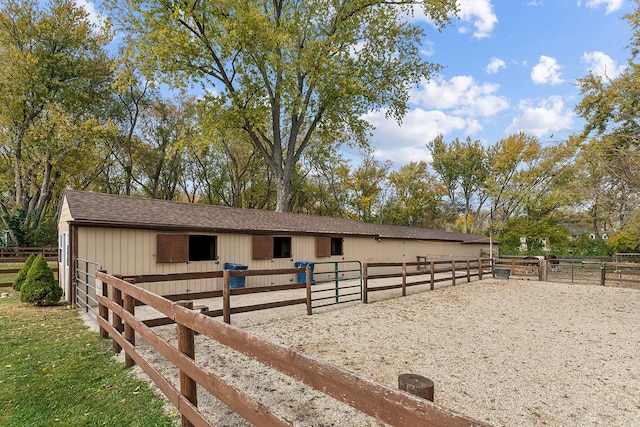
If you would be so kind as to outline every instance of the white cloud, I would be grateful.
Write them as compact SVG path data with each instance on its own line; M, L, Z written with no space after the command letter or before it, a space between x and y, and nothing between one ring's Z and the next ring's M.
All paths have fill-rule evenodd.
M401 126L393 120L385 118L385 112L381 111L368 113L364 118L375 126L371 143L376 152L375 157L379 160L391 160L395 166L399 167L413 161L430 160L430 156L426 147L427 143L441 134L446 135L456 132L460 132L469 135L482 131L482 127L477 120L449 115L441 111L418 109L411 110L405 117Z
M521 101L519 108L522 114L514 119L510 125L506 130L505 134L513 134L521 131L536 136L541 136L550 132L556 132L571 129L573 124L574 116L572 109L566 109L562 98L558 96L553 96L541 101L538 105L534 105L531 101Z
M604 53L599 51L594 51L592 52L584 53L581 61L587 64L587 72L591 72L595 75L610 79L616 79L626 68L626 66L618 64L616 61Z
M561 66L558 64L557 59L543 55L540 58L539 63L534 66L531 73L531 79L536 84L559 84L563 82L560 71Z
M430 108L444 110L451 110L450 114L457 116L466 115L473 117L490 117L509 107L506 98L495 95L499 89L499 85L490 83L480 83L470 76L456 76L447 81L437 78L429 81L411 94L411 102L423 108Z
M500 69L505 68L506 68L506 63L504 60L494 57L492 57L489 64L487 65L486 69L486 73L489 74L494 74L498 73Z
M608 14L616 11L622 8L626 0L589 0L585 2L585 6L593 9L597 8L601 5L605 5L606 9L605 13ZM578 5L581 5L582 1L578 1Z
M88 19L90 23L91 23L97 27L101 27L104 25L105 17L97 12L93 3L87 0L74 0L76 5L80 7L84 8L88 15Z
M493 11L491 0L459 0L458 3L460 11L458 15L462 21L472 23L475 28L473 35L477 38L484 38L489 36L498 22L497 17ZM461 27L460 32L468 32L466 27Z

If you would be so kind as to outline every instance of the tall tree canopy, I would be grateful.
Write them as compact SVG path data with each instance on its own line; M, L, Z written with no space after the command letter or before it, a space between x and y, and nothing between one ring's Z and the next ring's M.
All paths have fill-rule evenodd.
M613 236L614 240L631 241L625 236L632 235L640 228L640 219L637 213L640 206L640 103L640 65L638 61L640 54L640 0L635 0L635 11L625 16L633 31L630 45L631 55L626 69L617 77L591 73L578 81L582 92L582 99L576 108L577 113L586 120L585 128L580 136L582 144L582 161L590 173L591 185L591 210L595 233L601 235L615 233L621 236ZM617 249L621 251L633 251L640 250L640 238L635 237L632 242L618 245Z
M3 175L0 204L3 220L14 244L27 244L31 242L21 240L14 221L17 217L23 234L29 234L38 228L46 213L63 166L68 172L83 158L82 151L89 139L99 139L104 129L92 119L93 108L104 96L104 91L109 87L110 65L102 46L109 40L108 32L91 24L87 18L87 13L70 0L53 0L45 6L34 0L6 0L0 9L0 125L0 171Z
M276 211L290 210L292 177L303 153L314 137L328 143L336 143L336 135L346 135L353 141L365 144L369 126L362 118L367 111L384 109L389 116L399 120L406 113L409 88L421 79L428 78L439 66L424 61L419 52L423 31L407 19L417 6L440 29L456 10L456 0L401 0L390 2L383 0L328 0L306 1L282 0L229 0L188 2L165 0L108 0L107 4L132 40L135 53L148 77L175 85L200 84L209 92L208 101L219 106L226 114L220 126L241 128L273 174L277 195Z

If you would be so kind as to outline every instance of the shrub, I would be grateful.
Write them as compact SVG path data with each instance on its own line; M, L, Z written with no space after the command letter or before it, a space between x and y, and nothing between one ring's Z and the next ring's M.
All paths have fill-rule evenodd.
M32 303L35 305L53 305L58 303L62 294L62 289L54 278L53 272L42 255L38 255L35 259L27 275L26 279L21 288L21 301Z
M23 284L27 276L27 274L34 261L36 257L36 254L31 254L27 259L18 274L12 285L13 289L20 291Z

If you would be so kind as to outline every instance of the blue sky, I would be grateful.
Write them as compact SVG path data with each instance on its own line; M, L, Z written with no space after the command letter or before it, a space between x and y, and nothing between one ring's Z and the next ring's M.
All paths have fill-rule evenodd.
M447 141L468 136L490 145L511 134L522 131L538 137L542 143L552 143L580 131L584 123L575 115L574 107L580 100L580 93L575 83L576 79L587 76L589 69L615 78L626 65L629 55L630 28L623 16L633 11L633 1L623 0L459 0L460 17L440 33L425 23L427 37L422 47L429 61L441 64L445 67L437 76L414 90L411 96L411 110L400 125L384 119L384 112L370 113L367 119L376 126L371 142L378 160L392 160L396 169L412 160L430 160L425 144L441 133Z
M554 143L580 131L584 122L574 114L574 107L580 100L576 79L586 76L590 70L615 78L627 64L631 31L623 16L633 11L634 2L630 0L458 0L460 16L441 32L434 29L423 16L413 17L426 31L421 50L427 60L445 66L441 72L412 91L410 101L410 110L400 126L394 121L384 119L384 111L369 113L366 118L376 127L370 142L378 161L391 160L397 169L410 161L431 160L425 145L440 134L447 140L470 137L491 145L511 134L522 131L538 137L542 143ZM76 0L95 18L96 13L90 0ZM347 157L357 159L358 155L345 148Z

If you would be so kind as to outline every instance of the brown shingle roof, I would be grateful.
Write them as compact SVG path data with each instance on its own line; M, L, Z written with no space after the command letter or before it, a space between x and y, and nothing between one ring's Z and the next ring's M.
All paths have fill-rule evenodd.
M66 190L64 194L74 223L80 224L136 228L173 229L220 232L311 234L378 236L386 238L451 241L470 243L488 243L488 238L481 235L455 233L438 230L367 223L341 218L236 208L150 199L71 190Z

